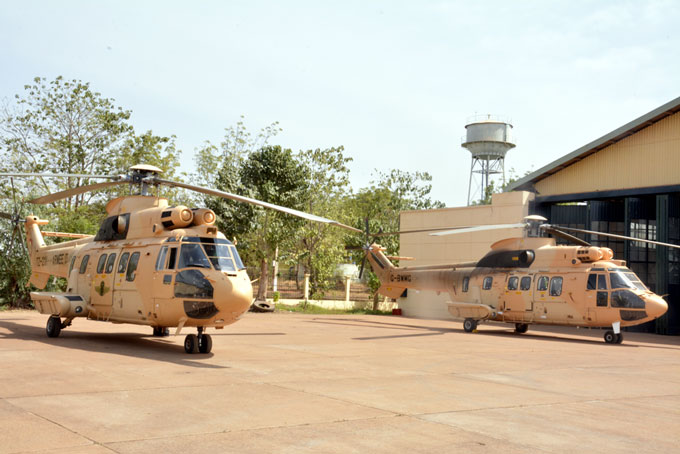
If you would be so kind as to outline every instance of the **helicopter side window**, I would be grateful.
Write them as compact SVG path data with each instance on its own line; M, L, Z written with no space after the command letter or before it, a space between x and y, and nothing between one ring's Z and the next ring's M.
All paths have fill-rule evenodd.
M599 291L597 292L596 305L599 307L607 307L608 303L608 292L604 291Z
M104 272L105 264L106 264L107 254L102 254L99 259L98 262L96 270L97 274L100 274Z
M70 275L70 274L73 269L75 263L76 257L75 253L71 259L70 263L69 270L68 274Z
M553 277L550 282L550 296L560 296L562 292L563 277Z
M121 255L119 262L119 264L117 269L117 273L121 274L124 273L129 259L130 253L126 252Z
M509 278L507 288L509 290L517 290L518 286L519 279L517 276L513 276Z
M207 268L212 268L211 264L204 252L200 244L188 244L182 244L179 259L179 263L178 268L181 269L190 267Z
M131 282L135 280L136 275L136 271L138 264L140 256L140 252L135 252L131 255L127 269L126 276L126 280Z
M113 254L110 254L106 264L106 273L108 274L112 272L114 268L116 256L117 254L115 253L111 253Z
M465 276L463 279L462 290L464 292L468 292L469 286L469 280L470 280L469 276Z
M84 274L86 270L89 259L89 254L83 257L80 265L79 272L80 274Z
M241 270L246 268L241 259L239 255L235 246L231 245L230 244L229 248L231 251L238 270Z
M174 270L176 265L177 253L177 249L179 248L174 247L170 248L170 252L169 257L167 269Z
M167 246L163 246L160 251L157 259L156 266L155 270L161 270L165 268L165 262L167 254L168 247Z
M546 276L540 276L537 282L537 290L540 291L546 291L548 288L549 278Z
M587 284L587 290L594 290L596 289L597 275L595 274L589 274Z
M532 280L530 276L523 276L520 282L520 290L525 291L529 290L531 287L531 280Z
M597 289L600 290L607 290L606 276L604 275L598 275L598 282Z
M483 288L484 290L488 290L491 289L493 281L493 277L489 276L488 276L484 278L483 283Z

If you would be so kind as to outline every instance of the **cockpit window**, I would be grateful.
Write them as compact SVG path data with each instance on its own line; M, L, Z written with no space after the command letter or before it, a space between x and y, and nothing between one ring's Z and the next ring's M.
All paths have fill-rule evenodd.
M610 275L611 288L616 289L620 288L635 289L645 290L644 285L640 281L635 274L631 272L625 273L617 271L618 272L612 272L608 275Z
M235 272L236 270L234 262L232 259L230 250L227 245L219 244L205 244L204 242L203 246L211 262L216 270L231 272Z
M647 290L646 286L642 283L638 277L632 272L626 272L624 274L634 286L641 290Z
M186 244L186 243L181 246L178 269L193 267L204 268L211 268L211 264L202 248L200 244Z

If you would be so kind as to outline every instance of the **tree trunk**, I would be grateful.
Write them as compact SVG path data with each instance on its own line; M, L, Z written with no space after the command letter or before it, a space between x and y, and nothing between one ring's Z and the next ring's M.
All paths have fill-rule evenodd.
M266 296L268 284L268 261L266 257L261 260L261 268L260 277L257 296L255 301L266 301Z
M373 296L373 304L372 309L373 311L377 311L379 303L380 294L377 291Z

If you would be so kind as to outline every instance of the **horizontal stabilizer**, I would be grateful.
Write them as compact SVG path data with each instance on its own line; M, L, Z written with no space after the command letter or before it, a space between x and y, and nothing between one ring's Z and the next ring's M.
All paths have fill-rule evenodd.
M402 295L406 288L400 287L395 287L388 284L384 284L378 289L378 293L391 298L398 298Z

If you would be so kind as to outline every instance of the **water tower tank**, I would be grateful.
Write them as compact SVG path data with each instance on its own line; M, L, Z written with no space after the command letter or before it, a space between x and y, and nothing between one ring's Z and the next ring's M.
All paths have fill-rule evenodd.
M495 175L501 174L502 185L505 184L504 162L507 151L516 146L512 134L512 123L496 116L486 115L480 117L475 117L469 120L466 126L467 134L461 146L471 151L472 159L469 183L468 200L468 206L473 202L483 200L486 194L487 188L491 183L491 178Z

